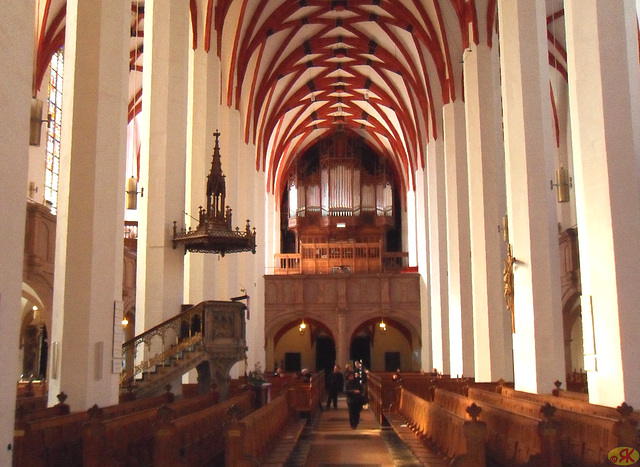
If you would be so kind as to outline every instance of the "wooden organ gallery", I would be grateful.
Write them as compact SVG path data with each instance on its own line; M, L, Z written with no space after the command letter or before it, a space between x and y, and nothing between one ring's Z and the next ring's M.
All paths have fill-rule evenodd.
M291 171L282 209L283 216L288 214L283 223L295 237L289 244L285 244L287 236L283 235L282 251L288 254L275 256L282 258L293 259L299 273L372 273L402 266L402 258L406 256L398 252L399 246L393 240L393 232L401 229L396 220L399 207L393 204L397 198L390 165L367 147L361 139L350 137L342 130L313 148L297 161ZM280 273L292 273L286 262L281 262Z

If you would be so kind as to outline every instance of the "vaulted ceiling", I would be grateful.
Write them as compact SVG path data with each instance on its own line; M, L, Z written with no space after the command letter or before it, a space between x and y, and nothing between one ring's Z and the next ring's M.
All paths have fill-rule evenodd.
M267 171L269 188L277 191L283 177L296 159L314 144L340 128L363 139L371 148L391 162L404 189L412 188L414 171L424 164L426 144L439 136L442 105L462 97L462 57L470 42L492 44L493 31L497 30L497 0L189 0L193 28L192 45L220 57L222 82L222 103L240 111L244 140L256 146L256 169ZM51 55L64 41L65 0L40 0L44 2L34 82L40 84ZM142 87L142 63L144 28L144 0L132 0L131 81L130 119L139 112L144 94ZM562 0L547 0L550 66L566 77Z

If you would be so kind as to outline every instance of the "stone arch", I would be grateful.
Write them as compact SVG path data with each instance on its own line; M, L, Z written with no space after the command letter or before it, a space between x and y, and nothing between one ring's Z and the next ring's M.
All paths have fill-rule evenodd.
M315 369L315 342L318 337L327 336L337 345L336 330L329 324L323 320L312 317L301 317L297 314L290 313L274 322L266 330L266 356L267 362L266 369L270 370L272 364L275 369L279 367L284 368L285 353L300 353L301 363L301 368L305 367ZM299 326L303 319L307 327L303 334L299 330Z
M394 317L369 314L362 317L361 321L355 324L349 335L349 346L360 336L365 336L369 339L370 347L370 370L375 371L393 371L400 369L407 371L416 371L420 369L420 361L414 358L415 350L421 347L420 333L412 325ZM399 363L393 363L397 357ZM379 325L384 322L384 328Z

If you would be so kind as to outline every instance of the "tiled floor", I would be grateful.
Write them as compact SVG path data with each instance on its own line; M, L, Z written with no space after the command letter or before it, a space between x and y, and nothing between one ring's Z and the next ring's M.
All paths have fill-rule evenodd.
M431 467L448 465L437 454L433 454L433 462L425 463L414 456L404 443L389 428L381 428L370 410L362 410L360 425L355 429L350 428L345 399L339 399L338 409L325 410L311 427L306 428L301 440L292 455L286 467L296 467L300 466L311 467L389 467L398 466L411 467L426 466Z

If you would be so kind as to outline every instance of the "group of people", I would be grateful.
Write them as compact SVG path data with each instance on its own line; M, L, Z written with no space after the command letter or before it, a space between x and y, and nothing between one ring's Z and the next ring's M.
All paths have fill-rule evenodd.
M327 387L328 395L326 406L327 411L333 405L334 409L337 409L337 404L338 394L343 391L346 396L346 400L349 414L350 425L353 430L358 427L360 416L360 412L367 403L366 392L366 377L367 371L363 366L361 361L355 361L353 370L348 364L343 375L339 366L335 364L333 372L328 377L328 383Z

